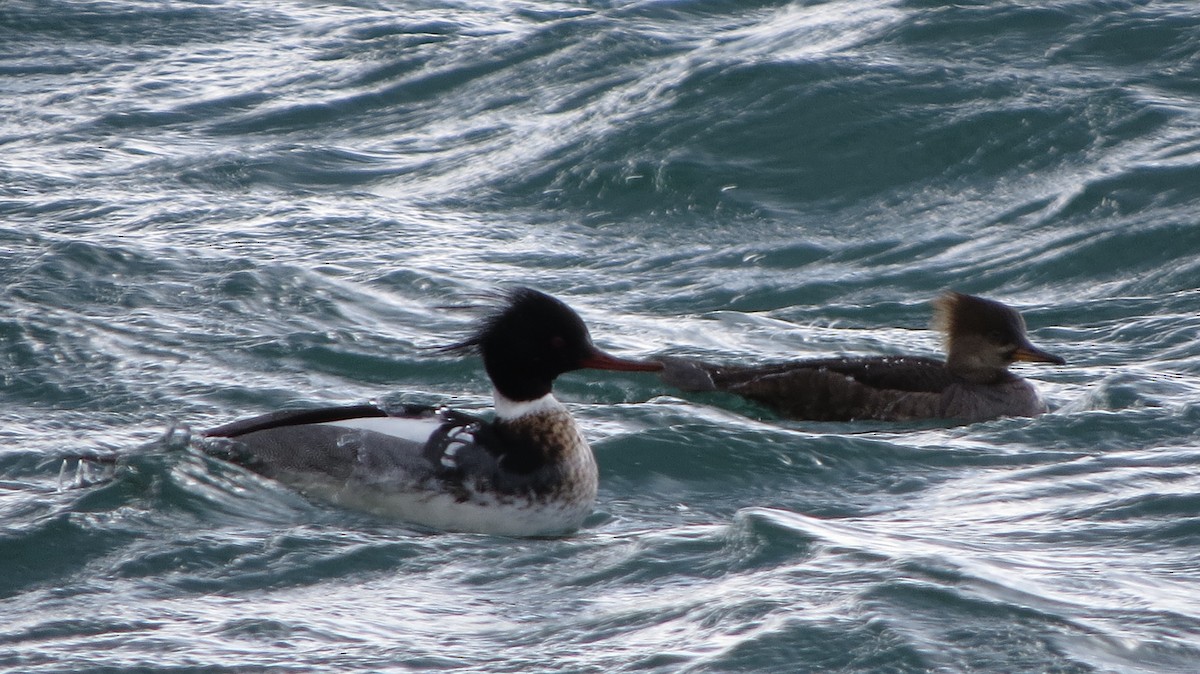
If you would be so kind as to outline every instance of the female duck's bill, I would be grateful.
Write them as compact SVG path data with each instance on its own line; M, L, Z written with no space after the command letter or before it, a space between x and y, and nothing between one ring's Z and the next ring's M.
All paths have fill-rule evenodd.
M597 469L592 451L565 407L550 392L558 375L583 368L626 371L657 371L663 367L657 362L621 359L597 349L583 320L566 303L533 289L520 288L503 295L500 308L484 319L471 337L446 349L454 353L479 352L493 386L496 414L491 420L448 410L410 409L394 415L371 405L282 412L236 422L205 432L207 452L341 505L373 511L436 529L524 536L558 535L576 530L593 507L597 489Z

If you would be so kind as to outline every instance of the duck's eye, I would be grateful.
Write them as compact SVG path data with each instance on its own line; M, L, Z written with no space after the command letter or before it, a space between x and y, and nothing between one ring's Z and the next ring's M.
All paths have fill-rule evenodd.
M559 335L555 335L550 338L550 345L551 349L560 350L566 347L566 339Z
M992 330L987 333L986 336L987 339L995 343L1003 343L1007 340L1004 335L1001 331L997 330Z

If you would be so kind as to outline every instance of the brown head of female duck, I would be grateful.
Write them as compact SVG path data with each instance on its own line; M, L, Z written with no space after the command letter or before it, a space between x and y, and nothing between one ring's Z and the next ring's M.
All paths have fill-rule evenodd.
M947 360L910 356L841 357L804 360L755 366L722 366L684 358L664 358L663 381L686 391L722 391L734 393L761 404L786 418L818 421L948 419L972 422L1004 416L1035 416L1048 410L1033 384L1009 371L1009 366L1017 361L1065 364L1064 359L1037 348L1029 341L1023 318L1016 310L993 300L949 291L934 301L934 326L945 334Z

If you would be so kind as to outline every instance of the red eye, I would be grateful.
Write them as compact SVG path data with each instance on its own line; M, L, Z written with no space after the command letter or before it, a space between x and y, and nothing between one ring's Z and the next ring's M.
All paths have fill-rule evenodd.
M552 349L563 349L566 343L565 339L560 336L556 335L550 338L550 345Z

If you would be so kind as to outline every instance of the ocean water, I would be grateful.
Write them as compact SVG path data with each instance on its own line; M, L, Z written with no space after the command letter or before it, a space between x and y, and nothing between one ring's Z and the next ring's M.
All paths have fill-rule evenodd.
M1102 0L943 2L933 0L516 2L365 0L4 0L0 15L0 670L17 672L314 671L349 672L1200 672L1200 7L1193 2ZM533 285L575 305L604 349L632 358L672 352L740 363L835 354L940 353L928 302L945 288L986 295L1021 308L1036 344L1068 359L1068 366L1019 366L1055 408L1047 416L972 424L816 424L775 419L750 405L716 397L686 397L642 373L570 373L556 387L592 442L602 473L597 509L577 535L547 540L436 533L323 504L197 453L190 432L278 408L388 399L487 409L491 392L479 362L430 350L462 336L474 314L459 309L484 290Z

